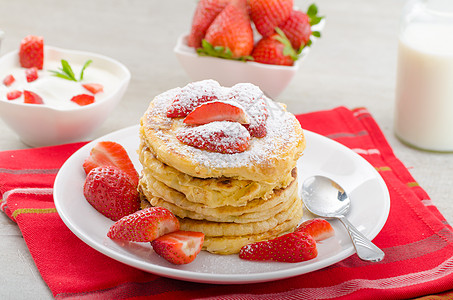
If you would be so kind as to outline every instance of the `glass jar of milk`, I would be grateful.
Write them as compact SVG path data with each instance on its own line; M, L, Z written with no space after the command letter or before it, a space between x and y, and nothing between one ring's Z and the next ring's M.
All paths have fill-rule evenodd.
M395 134L404 142L414 147L427 150L448 152L453 151L453 0L414 0L407 3L404 10L400 27L399 39L395 115Z

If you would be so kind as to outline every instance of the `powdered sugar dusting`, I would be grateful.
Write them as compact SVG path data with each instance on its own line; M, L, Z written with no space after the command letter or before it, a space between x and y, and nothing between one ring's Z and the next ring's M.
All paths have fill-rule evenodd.
M268 133L262 138L254 137L250 138L250 144L246 151L239 153L228 154L211 152L183 144L176 138L175 132L169 131L159 131L155 134L165 142L168 149L189 157L195 162L206 167L217 169L230 168L246 166L253 164L268 164L275 160L281 159L284 151L288 151L292 152L292 147L298 144L299 140L302 138L300 134L295 132L295 126L300 126L294 115L286 111L281 104L275 102L263 95L263 96L253 98L263 102L258 107L262 105L269 114L264 123ZM147 111L148 126L154 126L153 121L159 119L163 123L179 122L180 127L185 128L189 128L189 126L184 124L181 119L176 119L168 118L166 113L175 98L180 92L182 88L176 88L156 96L151 109ZM240 102L243 96L252 91L255 93L260 89L251 84L244 83L236 94L235 98L244 108L244 104ZM222 87L221 89L225 98L223 99L227 99L232 89ZM247 112L252 119L254 109Z

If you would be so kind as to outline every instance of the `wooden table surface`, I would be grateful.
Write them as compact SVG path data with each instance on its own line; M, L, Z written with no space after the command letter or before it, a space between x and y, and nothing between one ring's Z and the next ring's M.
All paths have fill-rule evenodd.
M295 114L333 108L341 105L349 108L366 107L375 118L398 157L407 167L449 222L453 223L453 154L444 154L424 152L407 147L397 140L393 133L393 121L397 44L399 20L404 0L365 1L361 0L316 0L321 15L327 16L322 38L315 43L309 55L288 87L276 100L286 103L289 110ZM77 1L55 0L0 0L0 29L7 33L1 45L0 55L17 49L22 38L30 34L44 36L46 44L63 48L77 49L104 54L120 61L130 69L132 77L129 87L120 105L105 122L90 138L95 138L124 127L137 124L152 97L171 88L187 84L190 80L180 66L173 52L177 37L189 30L193 12L196 4L195 0L158 1L154 0L81 0ZM0 212L0 299L47 299L53 297L37 270L17 226ZM0 120L0 151L27 148L4 123ZM305 8L312 2L295 0L296 7Z

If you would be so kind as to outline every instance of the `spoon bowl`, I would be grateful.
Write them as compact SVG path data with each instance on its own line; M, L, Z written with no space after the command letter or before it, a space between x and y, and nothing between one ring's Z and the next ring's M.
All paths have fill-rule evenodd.
M351 205L350 199L344 189L336 182L326 177L317 175L308 178L303 182L302 189L302 199L307 209L312 213L321 217L328 218L336 218L340 220L347 229L357 253L362 260L380 262L384 257L384 252L375 245L351 224L346 217Z

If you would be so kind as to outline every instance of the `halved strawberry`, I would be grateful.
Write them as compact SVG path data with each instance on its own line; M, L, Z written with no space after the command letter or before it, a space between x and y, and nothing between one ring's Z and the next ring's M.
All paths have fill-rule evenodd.
M315 258L318 254L315 240L308 234L304 232L293 232L281 236L271 240L258 242L246 245L241 248L239 255L240 259L263 261L272 260L270 261L289 262L294 263L309 260Z
M33 67L25 70L25 74L27 82L31 82L36 80L37 78L38 80L38 69L35 67Z
M83 191L86 200L97 210L102 214L114 221L116 221L126 216L135 212L140 209L140 199L136 186L131 183L129 177L125 172L114 166L102 166L93 169L89 172L85 180Z
M228 103L220 101L213 101L202 104L194 109L184 120L184 123L192 125L200 125L209 123L215 121L225 121L238 122L242 124L246 124L250 123L249 119L247 115L242 108L232 103Z
M26 90L25 89L23 93L24 95L24 103L33 104L44 104L43 100L40 96L33 92Z
M87 174L94 168L101 166L113 166L117 167L127 173L129 177L131 182L134 186L138 185L139 178L138 173L135 168L127 152L121 144L111 141L100 141L91 149L90 154L85 160L83 164L84 169L86 174Z
M199 0L193 18L192 22L190 35L188 37L187 42L188 46L196 48L201 47L201 42L205 35L207 30L213 21L222 10L223 10L230 0Z
M242 152L246 150L249 145L250 135L246 128L237 122L219 121L218 121L190 128L180 129L176 134L177 139L183 143L197 148L209 151L227 154Z
M44 56L44 46L43 37L30 35L25 37L21 42L19 53L19 57L20 65L24 68L30 68L35 67L41 70L43 68Z
M177 231L162 236L152 241L151 244L155 252L171 263L180 265L189 263L193 261L201 250L204 240L204 234L200 232L186 231Z
M9 91L6 96L7 96L8 101L9 100L13 100L19 98L22 94L22 92L18 90L11 90L13 91Z
M70 102L71 101L81 106L89 105L90 104L94 103L95 99L95 97L91 95L85 94L80 94L71 98Z
M285 34L290 41L294 49L297 51L301 50L301 48L309 43L310 37L312 32L308 15L301 11L297 10L293 10L290 15L288 19L278 26Z
M15 80L14 76L10 74L8 75L4 78L3 83L4 85L9 87Z
M167 117L174 118L187 116L194 108L206 102L213 101L218 99L218 94L220 93L221 87L219 83L213 80L204 80L201 81L190 83L183 87L178 94L173 102L169 107L167 111Z
M290 15L290 14L293 9L293 0L249 0L250 8L250 12L252 20L254 23L257 30L263 37L267 37L273 34L276 27L286 20Z
M88 83L86 84L82 84L83 87L89 91L94 94L96 94L103 91L103 85L96 83Z
M329 222L324 219L320 218L315 218L306 221L300 224L295 230L295 232L305 232L309 234L318 242L328 238L334 235L335 233L333 228Z
M112 225L109 230L107 236L113 239L117 239L138 242L150 242L159 237L171 232L178 231L180 227L178 219L167 209L160 207L150 207L133 213L122 218Z

